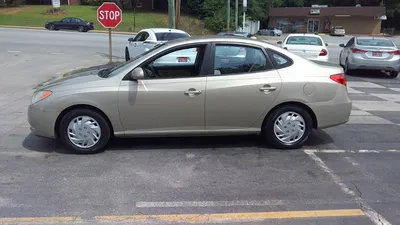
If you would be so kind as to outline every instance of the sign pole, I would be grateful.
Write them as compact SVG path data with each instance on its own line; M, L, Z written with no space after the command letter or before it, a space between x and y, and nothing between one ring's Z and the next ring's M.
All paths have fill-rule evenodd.
M107 29L109 30L109 63L112 63L112 45L111 32L111 28Z

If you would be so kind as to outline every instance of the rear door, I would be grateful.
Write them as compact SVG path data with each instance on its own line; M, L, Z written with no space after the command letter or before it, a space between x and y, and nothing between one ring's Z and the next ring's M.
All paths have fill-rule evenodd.
M205 111L206 129L211 130L232 130L245 129L255 131L260 128L252 128L252 126L267 109L275 99L281 88L281 79L277 71L273 66L263 49L256 46L238 45L227 43L214 45L214 60L210 61L210 65L214 71L213 75L207 76Z

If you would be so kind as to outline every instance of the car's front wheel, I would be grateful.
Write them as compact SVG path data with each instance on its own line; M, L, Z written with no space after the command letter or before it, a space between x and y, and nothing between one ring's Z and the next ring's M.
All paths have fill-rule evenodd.
M111 135L111 129L108 123L104 117L99 113L94 110L88 109L74 109L65 114L61 120L59 128L59 137L65 146L67 147L75 153L84 154L89 154L98 153L104 151L105 147L108 143L110 139Z
M56 28L54 24L52 24L49 26L49 30L55 30Z
M266 141L274 147L281 149L292 149L299 148L306 142L310 135L313 127L313 121L311 115L302 107L294 105L285 105L278 108L271 113L266 120L263 127L262 136Z
M275 36L275 32L271 31L270 34L270 36Z
M389 75L391 76L389 77L396 78L397 77L399 72L397 71L391 71Z

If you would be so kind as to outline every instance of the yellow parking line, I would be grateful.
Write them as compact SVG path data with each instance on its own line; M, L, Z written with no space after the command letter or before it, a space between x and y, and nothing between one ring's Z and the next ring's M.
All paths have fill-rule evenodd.
M82 221L81 217L22 217L18 218L0 218L0 224L12 224L27 223L31 224L32 223L59 223L64 222L62 223L69 222L75 222Z
M250 221L270 219L283 219L306 218L329 217L338 217L361 216L365 216L364 212L359 209L341 209L339 210L325 210L303 211L292 211L270 212L261 212L239 213L206 214L180 214L158 215L143 215L121 216L96 216L95 219L97 220L110 221L148 221L153 220L175 222L186 222L193 223L206 222L229 221Z

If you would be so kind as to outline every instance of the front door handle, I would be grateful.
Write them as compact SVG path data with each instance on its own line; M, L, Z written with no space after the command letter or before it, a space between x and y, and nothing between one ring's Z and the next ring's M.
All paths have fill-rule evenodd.
M198 95L202 93L202 91L194 89L195 88L192 88L188 89L188 90L184 92L184 94L189 96L192 97L196 95Z
M266 85L264 86L260 88L259 87L259 91L266 92L274 91L278 88L274 87L267 85Z

